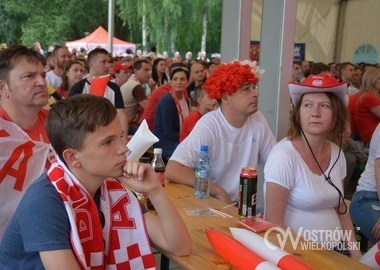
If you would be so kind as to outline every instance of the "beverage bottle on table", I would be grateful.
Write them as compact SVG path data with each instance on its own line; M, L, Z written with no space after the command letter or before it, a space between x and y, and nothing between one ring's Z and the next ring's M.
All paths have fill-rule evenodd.
M164 187L165 181L165 165L162 156L162 149L160 148L154 148L154 156L151 162L151 164L156 173L157 173L159 180ZM154 207L148 197L147 202L147 206L149 210L154 210Z
M205 199L209 198L210 194L209 166L208 147L207 145L206 145L201 145L201 147L196 164L195 171L195 178L194 189L195 197Z

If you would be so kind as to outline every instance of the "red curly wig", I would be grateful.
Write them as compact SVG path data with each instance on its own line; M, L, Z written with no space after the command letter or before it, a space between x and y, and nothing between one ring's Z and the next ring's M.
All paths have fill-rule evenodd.
M245 83L250 83L254 84L258 83L259 79L253 73L250 66L242 64L237 61L231 63L227 63L219 65L216 69L206 81L203 86L205 90L210 98L218 99L222 98L223 93L230 95L234 93Z

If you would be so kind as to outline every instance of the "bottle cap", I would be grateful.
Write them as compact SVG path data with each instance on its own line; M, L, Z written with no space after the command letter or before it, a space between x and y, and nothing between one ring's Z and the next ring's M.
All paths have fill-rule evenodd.
M208 151L208 146L206 145L201 145L201 151Z
M154 148L154 149L153 153L156 154L162 154L162 148Z

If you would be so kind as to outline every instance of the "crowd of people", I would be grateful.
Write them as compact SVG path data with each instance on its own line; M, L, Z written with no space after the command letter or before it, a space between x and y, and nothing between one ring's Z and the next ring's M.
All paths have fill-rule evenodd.
M49 57L44 57L38 51L16 44L0 51L0 171L0 269L45 268L60 269L61 264L72 269L112 266L133 265L139 269L155 266L151 243L175 255L190 255L191 239L184 223L166 195L150 165L125 160L126 144L144 119L159 141L153 147L160 147L167 165L165 175L168 180L190 186L194 185L194 168L201 145L207 145L210 163L211 196L230 204L238 200L239 173L243 167L264 168L265 219L296 232L300 229L354 232L353 222L373 244L380 238L380 148L377 140L380 135L380 68L368 65L358 66L348 62L337 64L294 62L289 87L292 104L288 134L277 143L264 116L259 110L259 85L263 72L256 63L234 61L222 64L219 57L197 60L187 53L183 61L178 53L173 59L153 55L115 58L104 49L98 47L84 55L70 51L64 46L56 46ZM363 170L350 206L345 205L346 182L352 181L353 170L359 166ZM357 259L361 256L360 251L346 248L356 240L353 232L349 239L341 239L331 248ZM138 201L133 192L146 194L155 207L158 215L152 215ZM117 225L111 218L116 212L123 217ZM123 255L120 249L128 249L135 257Z

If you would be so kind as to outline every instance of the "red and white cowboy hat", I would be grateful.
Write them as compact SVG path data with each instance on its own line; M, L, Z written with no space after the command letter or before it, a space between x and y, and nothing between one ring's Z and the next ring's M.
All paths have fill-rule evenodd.
M340 82L335 79L336 78L329 74L320 74L316 75L311 75L306 78L302 83L296 83L290 82L288 86L289 86L290 95L294 104L296 104L301 96L306 93L327 93L329 92L334 94L338 97L342 104L346 106L348 105L347 84L346 82Z

